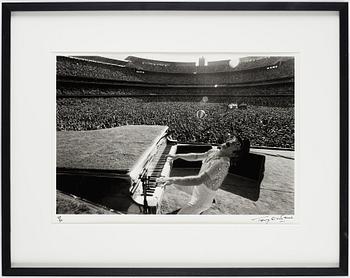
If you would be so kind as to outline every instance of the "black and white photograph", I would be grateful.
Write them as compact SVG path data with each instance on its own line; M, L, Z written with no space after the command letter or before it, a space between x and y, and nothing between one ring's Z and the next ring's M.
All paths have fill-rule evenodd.
M38 2L2 4L2 276L277 276L348 275L348 41L348 3L284 2Z
M256 56L231 53L117 53L105 55L56 55L56 126L57 133L56 214L150 214L173 215L179 214L196 215L294 215L294 107L295 57L288 55L282 56L260 55Z

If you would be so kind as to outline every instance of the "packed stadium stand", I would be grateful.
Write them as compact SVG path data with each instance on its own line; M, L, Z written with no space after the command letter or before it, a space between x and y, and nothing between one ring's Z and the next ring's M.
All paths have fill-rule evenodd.
M207 66L197 66L193 63L182 63L166 62L160 61L156 63L151 60L147 60L130 56L126 58L130 61L123 65L118 61L113 64L112 61L102 62L103 59L94 57L90 59L78 57L67 57L57 56L57 75L58 81L63 81L71 79L94 80L98 81L105 80L117 85L119 83L124 85L126 81L130 85L147 85L152 84L166 86L178 85L189 86L206 86L210 87L221 86L250 85L262 85L269 82L272 82L281 84L294 82L294 58L272 57L268 57L262 60L250 62L240 62L235 68L231 68L229 64L229 60L222 62L209 62Z
M128 63L125 61L113 59L108 58L99 56L72 56L76 58L85 60L95 62L99 62L107 64L110 64L118 66L124 66Z
M198 63L161 61L128 56L123 60L119 60L97 56L57 56L56 64L57 84L57 130L87 130L114 127L129 124L168 125L176 140L187 142L218 143L224 141L224 133L235 133L251 139L252 145L294 149L294 57L256 57L252 56L240 58L239 63L233 67L230 60L210 61L206 63L204 58L200 58ZM248 109L230 109L232 103L245 104ZM197 110L203 110L207 113L203 121L196 117Z
M128 61L128 66L135 69L154 72L158 72L163 73L163 72L170 73L192 73L196 71L196 64L194 63L178 62L173 62L161 61L157 60L145 59L133 56L129 56L125 59Z

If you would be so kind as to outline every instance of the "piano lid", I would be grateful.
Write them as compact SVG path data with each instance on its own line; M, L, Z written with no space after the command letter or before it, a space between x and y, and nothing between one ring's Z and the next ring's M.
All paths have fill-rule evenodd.
M56 167L62 169L96 170L107 171L125 171L129 172L140 164L140 159L147 157L153 147L166 132L168 128L167 126L147 125L128 125L119 127L106 129L86 131L57 131L57 163Z

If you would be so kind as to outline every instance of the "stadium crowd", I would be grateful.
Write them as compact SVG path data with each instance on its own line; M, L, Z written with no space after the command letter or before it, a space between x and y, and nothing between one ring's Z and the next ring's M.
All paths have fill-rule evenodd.
M141 58L133 56L129 56L125 59L128 61L127 66L130 67L135 68L146 71L151 71L159 73L163 72L170 73L217 73L230 72L243 71L255 69L260 68L267 68L273 65L283 66L286 70L285 64L289 66L294 64L294 60L293 57L281 57L277 56L269 57L259 57L259 59L255 59L248 61L244 62L240 62L237 66L233 67L230 66L230 60L208 61L207 66L197 66L196 63L190 62L178 62L160 61ZM289 74L292 69L288 68L288 73L285 74Z
M60 86L57 89L57 97L72 96L128 96L149 95L156 96L154 95L189 96L203 95L216 96L223 95L240 96L245 95L249 96L280 95L294 95L294 88L293 84L287 83L288 84L283 84L247 87L226 87L214 88L216 87L208 88L190 88L168 87L127 87L129 86L122 87L108 87L102 88L98 86L93 87L91 84L89 87L85 86L78 87Z
M141 58L133 56L128 56L126 59L128 62L127 66L129 67L136 68L140 70L149 71L159 72L176 73L192 73L196 71L196 63L192 62L180 62L160 61L154 60Z
M140 98L123 97L119 98L57 98L57 130L87 130L107 128L125 125L167 125L173 133L173 138L181 142L223 143L228 133L234 133L250 139L252 145L286 148L294 149L294 107L278 107L256 106L249 104L247 110L229 109L227 99L217 102L205 101L205 97L200 101L194 99L185 101L176 98L172 100L168 97L166 101L160 98ZM205 118L198 118L196 113L200 110L205 111Z
M286 62L290 65L294 64L294 59L293 57L283 56L282 57L278 56L273 56L271 57L264 57L266 58L260 57L250 57L254 59L249 59L249 61L241 62L235 67L235 70L244 70L260 68L267 68L271 66L272 65L281 65Z
M223 72L202 73L198 72L188 73L182 73L156 72L140 70L136 68L132 68L114 65L100 63L73 58L57 56L57 68L56 72L58 77L73 77L99 79L118 81L125 82L161 84L194 85L209 85L232 84L255 82L285 78L290 78L294 76L294 60L292 59L279 63L278 67L270 69L264 68L247 69Z
M94 62L75 58L71 58L62 56L57 56L56 67L56 75L59 77L77 77L84 78L101 79L105 79L118 81L122 81L139 82L143 80L137 78L133 73L134 70L130 69L126 69L122 67L113 65Z
M183 142L222 143L229 132L251 139L251 145L294 149L294 59L286 57L263 58L252 62L243 62L234 68L228 68L225 61L212 62L211 67L203 67L190 66L184 63L168 63L160 61L150 61L146 65L142 59L135 61L136 68L120 61L115 63L100 57L92 61L84 59L57 56L56 66L57 80L57 130L93 130L128 125L168 125L174 139ZM247 104L247 109L235 109L235 104ZM197 112L204 110L204 118L197 118ZM186 71L192 67L204 69L194 72ZM91 83L79 83L82 79ZM181 70L178 74L173 72Z

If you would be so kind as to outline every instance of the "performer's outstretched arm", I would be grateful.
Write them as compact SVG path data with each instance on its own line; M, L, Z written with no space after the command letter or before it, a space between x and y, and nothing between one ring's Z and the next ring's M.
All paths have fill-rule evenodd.
M198 175L182 177L173 177L165 178L164 181L163 181L161 177L158 181L160 182L164 182L164 186L165 185L167 185L174 184L184 186L192 186L199 185L203 183L208 179L210 179L206 172L204 172Z
M185 160L188 161L200 161L206 158L208 154L208 152L204 152L206 153L193 153L181 154L169 155L167 156L173 159L173 160L180 159L180 158Z
M211 187L215 187L215 191L221 184L212 185L212 178L216 178L217 176L224 177L227 175L230 164L229 161L219 162L215 161L210 168L203 172L193 176L179 177L170 177L166 178L162 177L157 179L157 182L163 186L174 184L184 186L194 186L204 184L206 184Z

